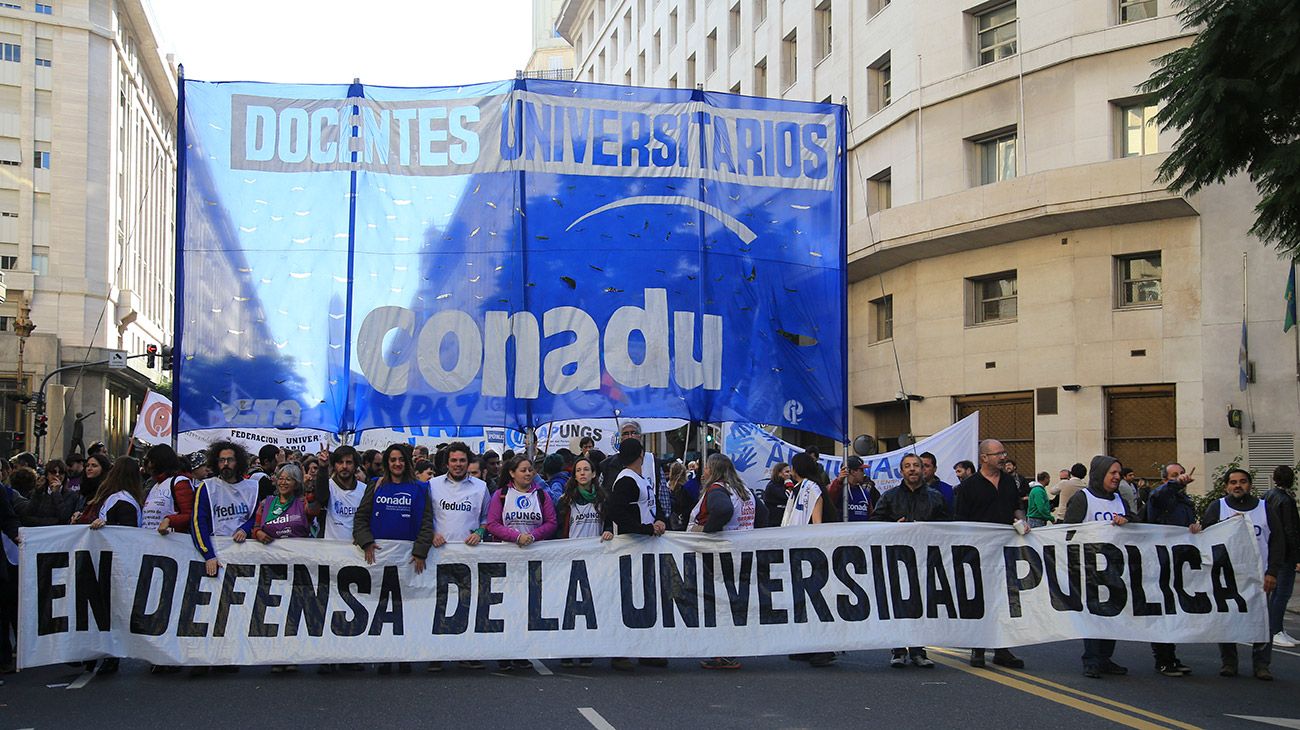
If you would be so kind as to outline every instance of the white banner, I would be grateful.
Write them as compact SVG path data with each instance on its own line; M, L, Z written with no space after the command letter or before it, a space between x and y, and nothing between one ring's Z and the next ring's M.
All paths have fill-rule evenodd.
M207 448L214 441L227 440L241 445L255 455L259 449L268 444L314 454L324 446L330 448L339 445L334 435L322 431L310 429L242 428L221 428L182 432L177 441L177 453L187 454ZM166 396L150 391L141 407L133 434L134 438L152 445L172 443L172 402Z
M1195 535L1182 528L1094 523L1036 529L1022 537L1008 526L965 523L856 523L768 529L726 534L670 533L662 537L622 536L606 544L592 539L543 541L522 549L512 544L447 545L432 552L426 571L416 576L406 543L383 542L378 564L367 567L357 547L341 541L284 538L267 545L216 540L223 569L210 578L188 537L129 528L68 526L23 529L18 660L22 668L103 657L134 657L161 664L201 665L609 656L731 656L930 645L1006 647L1086 637L1197 643L1268 639L1260 555L1248 520L1236 517Z
M867 477L873 480L878 490L884 492L901 483L900 460L906 454L930 452L936 456L936 475L943 481L954 486L958 483L952 466L962 460L976 461L978 449L978 413L974 413L948 427L905 448L863 458ZM728 423L723 426L723 449L732 459L746 484L757 489L763 488L770 480L772 467L780 462L789 463L792 457L806 449L776 438L754 424ZM824 455L818 460L831 478L837 476L843 466L844 456Z

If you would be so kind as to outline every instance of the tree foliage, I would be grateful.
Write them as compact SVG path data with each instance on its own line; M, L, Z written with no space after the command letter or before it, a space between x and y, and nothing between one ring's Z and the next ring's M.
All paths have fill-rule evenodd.
M1300 0L1182 0L1181 20L1186 27L1201 29L1192 44L1156 59L1157 68L1141 89L1155 96L1163 107L1155 118L1162 128L1179 130L1179 140L1159 169L1159 178L1175 191L1192 193L1244 171L1261 194L1251 234L1293 257L1300 253Z

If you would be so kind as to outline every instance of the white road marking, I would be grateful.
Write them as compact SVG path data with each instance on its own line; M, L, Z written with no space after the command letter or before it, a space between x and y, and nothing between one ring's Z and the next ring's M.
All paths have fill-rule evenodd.
M65 682L66 683L57 683L47 684L47 688L66 688L69 684Z
M1300 719L1269 717L1226 714L1226 716L1266 724L1287 728L1300 729Z
M93 671L86 671L65 688L68 690L74 690L81 689L93 679L95 675Z
M536 659L529 660L533 667L540 676L552 676L553 672L548 668L541 661Z
M613 726L600 715L594 708L588 707L578 707L578 712L597 730L616 730Z

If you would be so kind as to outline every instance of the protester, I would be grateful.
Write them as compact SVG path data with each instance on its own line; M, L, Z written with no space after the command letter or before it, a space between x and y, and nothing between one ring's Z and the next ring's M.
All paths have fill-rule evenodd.
M779 526L784 516L785 509L795 484L792 470L789 465L783 462L779 462L772 467L769 483L764 489L762 498L765 504L768 517L766 527L774 527Z
M976 470L973 462L966 460L962 460L952 465L959 484L974 474ZM954 508L955 506L955 491L956 487L954 487Z
M1053 485L1049 489L1049 496L1057 500L1057 505L1054 511L1054 515L1057 521L1063 521L1065 514L1066 506L1076 493L1088 485L1084 480L1088 472L1086 467L1081 463L1075 463L1070 470L1070 477Z
M951 513L954 502L953 487L937 477L937 461L934 454L928 451L920 454L923 468L922 479L926 486L939 492L943 497Z
M24 527L36 527L68 524L73 514L79 511L83 503L81 495L66 489L66 469L62 461L57 459L47 462L44 475L36 479L36 483L19 511L20 518ZM20 488L16 479L15 488Z
M828 502L844 506L841 511L849 522L868 521L880 496L873 482L865 476L865 465L862 459L855 455L849 455L845 460L840 474L828 485L826 495Z
M84 474L84 469L86 461L85 457L79 453L73 452L67 456L66 460L68 489L71 491L80 491L81 487L81 481Z
M84 459L80 484L80 493L84 498L88 498L96 493L100 484L112 466L111 460L104 453L97 453Z
M1104 455L1093 456L1089 468L1089 484L1085 489L1075 493L1068 502L1064 523L1079 524L1085 522L1103 522L1121 526L1128 523L1129 507L1118 491L1122 472L1122 465L1112 457ZM1112 639L1084 638L1083 675L1090 678L1100 678L1104 675L1127 675L1128 669L1113 661L1116 641Z
M882 495L877 503L870 520L882 522L919 522L948 521L952 517L942 492L927 485L924 481L925 470L923 458L909 452L899 461L902 478L900 485ZM934 668L934 662L928 658L926 647L897 647L892 650L890 666L899 669L905 668L908 660L915 666L922 668Z
M1137 477L1134 469L1130 467L1124 467L1121 476L1118 493L1127 506L1130 514L1136 516L1138 507Z
M483 453L480 459L482 472L480 477L487 485L493 485L497 483L500 475L501 456L494 450L490 449Z
M417 575L423 573L433 539L433 511L429 505L429 489L426 483L416 481L409 446L393 443L380 454L384 475L365 489L354 518L353 541L363 551L366 562L372 565L376 563L376 553L383 549L378 540L396 540L412 542L410 562ZM408 673L412 670L410 662L399 662L399 672ZM392 664L380 664L378 672L386 674L392 671Z
M549 539L555 534L557 525L555 509L547 491L534 481L535 474L531 461L525 456L517 456L506 463L504 470L511 480L508 486L498 491L490 500L487 527L488 532L500 542L512 542L524 549L535 541ZM499 669L527 668L531 664L527 659L499 660Z
M195 491L193 516L191 520L191 535L196 548L206 561L205 571L208 576L216 576L218 571L217 553L211 538L215 536L231 536L253 512L258 502L259 481L251 477L243 478L249 466L249 456L242 446L229 441L217 441L210 445L208 467L216 475L201 482Z
M686 489L688 473L685 465L677 460L670 465L668 472L667 485L672 498L672 508L670 512L669 529L678 531L687 529L687 522L691 513L697 502Z
M384 472L384 462L383 455L380 451L373 449L367 449L362 455L360 466L364 469L364 481L368 484L372 484L380 479Z
M557 531L556 537L567 539L598 538L603 541L611 540L614 536L612 532L604 530L604 506L608 493L599 482L595 466L587 456L579 456L574 462L573 473L556 507ZM579 658L565 658L561 660L561 667L572 667L576 665L585 668L590 667L594 661L592 657Z
M7 487L0 485L0 531L3 535L4 544L4 556L0 560L0 674L7 674L16 671L13 642L11 638L11 629L17 632L18 586L17 564L10 562L11 552L13 560L17 560L17 546L21 543L20 530L21 522L13 506L11 490ZM0 471L7 467L7 463L0 458Z
M795 526L821 523L824 504L822 488L812 479L821 471L817 461L809 452L794 455L791 465L796 485L786 505L781 526Z
M259 501L275 493L276 489L276 481L273 476L280 465L286 462L286 454L282 449L272 444L265 444L259 451L256 466L249 476L259 482Z
M88 523L93 530L108 525L141 528L141 504L144 500L139 477L140 464L132 457L120 457L113 465L93 495L86 495L89 499L82 511L93 516Z
M176 530L183 532L189 532L194 506L194 491L190 478L183 473L183 466L180 459L170 445L160 444L151 447L145 454L144 465L152 480L144 500L142 511L141 527L154 530L163 535Z
M1030 482L1030 489L1026 517L1030 526L1036 528L1051 524L1054 520L1050 502L1045 485L1049 479L1049 475L1046 471L1038 473L1036 480Z
M756 524L762 520L765 507L744 484L729 457L716 452L707 457L701 481L706 486L699 502L694 508L689 518L691 529L707 533L742 531L754 530ZM741 663L734 657L714 657L700 661L700 666L705 669L727 670L741 668Z
M311 490L306 496L314 511L318 511L322 525L321 534L324 539L352 541L353 537L354 519L366 490L366 484L356 477L357 460L358 454L352 446L343 445L329 453L328 460L330 472L330 478L307 484Z
M978 470L962 482L955 491L955 516L956 520L1006 525L1018 524L1021 529L1030 529L1023 520L1024 514L1020 508L1019 484L1013 475L1004 471L1004 463L1007 457L1007 451L1001 442L994 439L987 439L980 442L978 449L980 465ZM1011 668L1023 668L1024 662L1005 647L994 650L994 664ZM985 667L985 648L971 648L970 666Z
M542 464L542 476L545 489L553 504L558 502L563 493L571 475L565 468L564 456L559 453L554 453L545 457Z
M417 460L414 467L415 475L417 481L428 483L435 477L435 470L434 463L428 460Z
M1223 477L1226 496L1209 504L1202 515L1200 522L1206 529L1223 520L1241 515L1248 516L1254 527L1262 563L1258 568L1263 572L1263 586L1265 593L1270 593L1276 588L1278 575L1284 570L1294 570L1294 563L1286 564L1286 540L1282 523L1277 514L1266 501L1251 494L1251 474L1244 469L1230 468ZM1252 666L1254 678L1270 682L1273 678L1270 668L1272 649L1272 633L1268 641L1252 643ZM1238 651L1235 643L1219 643L1221 660L1220 677L1235 677L1238 673Z
M467 465L467 474L472 477L486 483L483 477L482 470L481 457L477 457L472 454Z
M1195 479L1179 464L1175 462L1163 467L1161 471L1164 482L1152 491L1146 506L1145 523L1186 527L1191 534L1199 533L1202 529L1197 517L1195 504L1187 492L1187 486ZM1181 677L1192 672L1191 668L1184 664L1176 657L1176 644L1152 642L1151 646L1155 662L1155 671L1167 677Z
M303 494L303 473L299 465L287 462L277 467L275 475L276 492L260 501L254 512L232 536L235 542L242 542L250 536L262 544L269 544L276 539L287 538L305 538L311 536L310 520Z
M1292 492L1295 478L1294 470L1290 466L1280 465L1273 470L1273 486L1265 496L1265 500L1277 515L1286 544L1283 565L1277 576L1277 586L1269 597L1270 632L1273 636L1273 642L1277 647L1291 648L1296 646L1297 640L1284 631L1283 619L1294 588L1296 569L1300 567L1300 515L1297 511L1297 503Z
M612 484L606 510L604 531L622 534L635 534L659 536L666 532L668 516L660 501L656 499L655 486L644 474L644 463L647 458L641 440L634 435L621 440L617 459L610 460L621 470L613 471L614 477L608 480ZM618 671L631 671L634 667L632 661L624 656L611 659L611 666ZM667 665L667 660L660 658L643 658L638 661L643 665L663 667ZM606 467L605 474L610 474L612 469Z
M473 547L485 538L489 504L489 493L486 483L468 472L474 455L464 442L451 442L443 451L447 465L446 473L430 479L430 503L433 510L434 529L433 548L439 548L448 543L464 544ZM473 669L483 669L483 663L479 661L461 661L461 666ZM428 671L434 672L442 670L442 662L429 662Z

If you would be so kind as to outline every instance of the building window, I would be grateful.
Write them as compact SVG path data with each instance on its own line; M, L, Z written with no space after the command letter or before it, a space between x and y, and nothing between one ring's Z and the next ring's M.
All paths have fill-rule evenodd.
M687 59L685 71L685 82L686 88L694 88L697 82L696 73L697 64L696 59L696 54L692 53Z
M1015 270L967 280L969 301L967 317L967 326L1016 321L1018 312L1017 299L1017 278Z
M698 0L686 0L686 25L688 28L693 26L696 21L697 9Z
M0 46L0 56L2 56L4 61L11 62L21 62L21 45L13 43L2 43Z
M797 58L797 29L792 29L782 42L782 87L784 91L795 84L798 79Z
M887 168L868 179L869 214L892 208L892 168Z
M1015 178L1017 170L1016 151L1016 132L1006 133L977 142L979 169L979 185L989 184Z
M53 6L50 4L44 4L39 2L35 4L35 12L42 14L53 15Z
M19 4L7 2L0 2L0 8L5 8L9 9L22 10L22 6Z
M1119 0L1118 7L1119 23L1125 23L1138 21L1156 17L1157 13L1157 5L1156 0Z
M669 14L669 18L667 26L668 36L668 48L672 49L676 47L678 40L678 13L675 7Z
M675 74L670 77L668 85L669 87L674 89L679 88L678 78L679 77Z
M740 3L738 2L729 8L728 25L728 49L729 53L735 52L739 48L742 36L741 31L741 14Z
M830 55L832 51L832 17L830 0L825 0L815 8L815 21L816 35L815 39L817 56L818 61Z
M870 17L875 15L882 11L885 8L889 6L891 0L868 0L868 16Z
M49 151L37 150L34 153L34 167L38 169L49 169L50 167L51 154Z
M17 266L18 257L10 255L0 255L0 269L9 270L14 270Z
M767 85L767 60L765 56L757 62L754 67L753 86L752 94L758 96L765 96L768 94Z
M1120 157L1127 157L1151 154L1158 152L1158 137L1159 129L1155 119L1157 108L1154 104L1145 102L1120 107L1120 116L1121 131L1120 140Z
M48 275L49 253L33 253L32 258L32 269L35 274L44 276Z
M622 20L623 38L624 42L630 44L633 36L632 33L632 19L631 10L629 9L624 15Z
M1015 55L1017 51L1017 12L1015 3L1009 3L976 15L979 65L983 65Z
M638 54L637 65L637 77L638 83L645 85L647 82L646 69L646 53L643 51Z
M1140 307L1160 304L1162 300L1161 280L1162 276L1161 252L1149 252L1139 254L1116 257L1117 308Z
M892 69L890 52L886 53L870 65L867 71L869 87L868 92L868 105L870 113L874 113L882 109L892 101Z
M662 43L662 32L657 30L653 37L653 54L652 61L656 70L662 62L662 52L663 48Z
M737 94L741 94L741 84L738 80L730 89L730 93Z
M993 438L999 440L1006 449L1008 457L1016 462L1020 474L1035 474L1035 408L1033 391L1000 393L960 396L955 399L958 421L975 412L979 412L979 440Z
M717 55L718 37L718 32L715 27L706 37L706 42L705 77L707 78L713 74L717 69L718 63Z
M37 38L36 40L35 53L35 64L39 67L51 67L52 63L51 60L53 55L52 40Z
M870 302L873 314L873 329L871 333L871 342L874 343L892 339L893 318L892 305L892 295L888 295Z
M768 0L754 0L754 26L756 28L766 20L767 14L767 6Z

